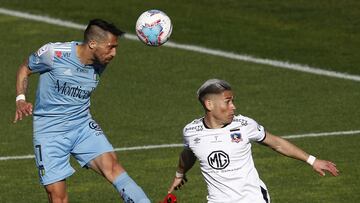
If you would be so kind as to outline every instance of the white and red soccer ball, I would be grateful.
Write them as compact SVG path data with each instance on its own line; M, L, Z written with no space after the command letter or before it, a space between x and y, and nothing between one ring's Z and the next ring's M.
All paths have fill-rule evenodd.
M136 23L136 33L139 39L144 43L151 46L159 46L165 43L169 38L172 32L172 24L170 18L163 12L159 10L148 10L141 14L138 19Z

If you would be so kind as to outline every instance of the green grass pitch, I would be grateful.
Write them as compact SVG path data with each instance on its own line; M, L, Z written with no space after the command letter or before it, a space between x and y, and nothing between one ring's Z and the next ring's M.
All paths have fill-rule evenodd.
M237 112L256 119L272 133L282 135L355 130L360 130L360 86L358 82L298 72L165 47L155 48L148 47L139 42L120 38L117 56L107 68L92 98L92 113L107 135L114 147L124 147L176 143L182 143L181 130L186 123L202 115L202 109L195 96L196 90L205 79L216 77L229 81L235 89ZM199 1L183 0L129 1L94 0L82 1L1 0L0 7L38 14L85 24L92 18L99 17L112 21L128 33L133 33L137 17L145 10L157 8L166 12L172 19L174 28L171 40L179 43L190 44L260 57L293 62L349 74L360 75L360 42L358 21L360 17L358 1L322 1L310 2L302 0L290 1L281 0L239 1ZM338 177L320 177L306 164L283 157L260 145L253 144L253 154L256 166L262 179L267 185L273 202L280 203L296 202L321 203L359 202L358 182L360 152L358 145L360 138L359 134L351 135L292 139L294 143L316 156L335 161L342 174ZM0 77L1 81L0 108L0 157L32 154L32 119L28 118L16 124L12 124L15 107L15 73L24 58L47 42L82 40L82 31L0 14ZM120 161L130 174L145 191L153 202L159 202L165 195L175 173L180 148L158 149L116 152ZM31 203L48 202L44 190L39 184L34 159L0 161L0 202L13 203L17 202ZM70 202L120 202L119 198L112 186L94 172L80 168L73 159L72 164L77 171L67 182ZM189 181L181 191L176 193L180 203L206 203L206 187L197 164L188 174ZM37 76L31 76L27 100L33 101L37 82Z

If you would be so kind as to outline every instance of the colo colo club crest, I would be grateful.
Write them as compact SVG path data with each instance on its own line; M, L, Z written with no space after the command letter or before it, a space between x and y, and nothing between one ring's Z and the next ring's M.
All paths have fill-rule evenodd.
M240 143L238 142L242 141L241 134L242 133L233 133L229 136L231 136L232 142Z

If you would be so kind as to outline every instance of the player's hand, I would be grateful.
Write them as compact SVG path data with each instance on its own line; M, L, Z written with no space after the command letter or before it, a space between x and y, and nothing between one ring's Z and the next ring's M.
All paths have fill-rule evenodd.
M338 176L339 175L339 171L336 167L336 164L333 163L329 161L325 160L316 159L313 165L313 169L317 172L322 176L325 176L325 171L329 172L330 174L334 176Z
M32 115L33 107L33 105L32 104L27 102L23 100L20 100L16 102L16 108L15 117L13 122L15 123L19 120L22 120L23 117L26 116Z
M168 193L172 193L175 190L179 190L187 181L187 180L186 176L185 176L181 178L175 177L173 182L171 186L168 190Z
M170 193L168 193L164 199L163 201L159 202L160 203L177 203L177 199L175 195Z

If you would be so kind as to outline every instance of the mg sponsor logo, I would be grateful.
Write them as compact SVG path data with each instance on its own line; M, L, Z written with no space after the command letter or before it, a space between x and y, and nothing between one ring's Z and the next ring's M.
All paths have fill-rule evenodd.
M208 162L210 166L214 169L219 170L224 169L228 166L230 162L229 155L225 153L226 152L219 150L221 151L213 151L208 157Z

